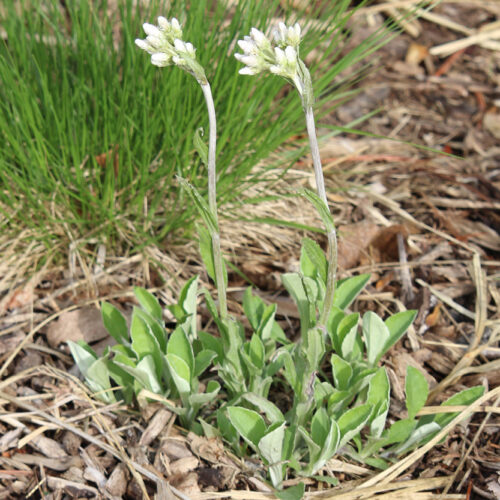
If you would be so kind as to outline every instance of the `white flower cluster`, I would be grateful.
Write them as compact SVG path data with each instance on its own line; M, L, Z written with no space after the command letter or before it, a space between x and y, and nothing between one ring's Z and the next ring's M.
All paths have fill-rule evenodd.
M205 74L203 69L196 60L196 50L191 43L182 41L183 32L177 18L172 18L170 22L164 17L160 16L158 19L158 27L148 23L143 23L143 28L147 36L145 40L136 38L135 42L138 47L151 54L151 63L156 66L161 67L169 66L173 64L178 66L192 74L202 83L206 82Z
M244 54L235 54L236 58L246 66L238 72L244 75L255 75L264 71L269 71L274 74L284 77L296 87L303 99L310 105L312 97L312 90L308 71L299 56L299 47L301 39L301 30L298 22L293 26L288 27L280 21L278 28L274 30L274 46L264 33L255 28L251 29L250 36L245 36L243 40L239 40L238 45Z
M267 70L284 77L293 80L298 70L298 49L300 42L300 35L301 31L298 23L292 27L288 27L283 23L279 23L278 27L274 32L274 39L276 46L273 47L271 42L266 35L256 28L252 28L249 36L245 36L243 40L239 40L238 44L244 54L235 54L236 58L246 66L239 71L240 74L249 75L254 75Z

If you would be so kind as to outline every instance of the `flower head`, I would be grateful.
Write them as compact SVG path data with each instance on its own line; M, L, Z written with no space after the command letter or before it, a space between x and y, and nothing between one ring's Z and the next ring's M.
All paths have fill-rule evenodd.
M274 60L271 41L267 38L265 34L256 28L252 28L249 36L245 36L243 40L239 40L238 44L243 53L244 54L235 54L236 59L245 64L245 68L241 69L238 73L242 74L253 75L269 69Z
M245 36L243 40L239 40L238 45L244 54L235 54L236 59L246 66L238 71L242 75L254 75L264 71L269 71L286 79L296 87L302 99L304 106L312 106L313 98L312 84L309 73L305 65L299 56L299 47L301 40L301 29L298 23L292 26L287 27L284 23L280 22L274 32L274 45L263 32L255 28L251 29L250 36Z
M293 46L296 50L299 47L301 39L301 29L299 24L297 23L293 26L288 27L282 22L280 22L277 29L274 30L274 39L277 46L283 49L289 46Z
M202 84L207 82L204 70L196 60L196 51L192 44L182 40L183 33L180 25L177 19L173 17L170 21L161 16L158 19L158 26L147 23L143 23L143 28L147 36L145 40L139 39L135 40L136 45L143 50L151 54L151 63L156 66L163 67L168 66L173 64L190 73Z

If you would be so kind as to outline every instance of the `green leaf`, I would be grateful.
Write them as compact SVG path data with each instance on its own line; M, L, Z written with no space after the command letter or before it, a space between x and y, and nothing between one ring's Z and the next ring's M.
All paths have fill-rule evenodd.
M323 339L323 333L318 329L314 328L307 331L307 337L306 354L312 370L319 370L321 361L325 353L325 345Z
M371 311L367 311L363 317L363 334L366 345L368 363L372 366L376 365L385 351L384 350L390 335L389 329L378 315Z
M284 286L292 297L297 306L300 315L301 331L301 335L305 335L309 328L311 323L309 298L306 293L302 277L296 273L284 273L281 278Z
M302 239L300 266L301 272L306 276L315 279L317 274L325 285L327 281L328 263L324 253L319 245L313 240L307 237Z
M297 375L297 368L295 364L291 355L288 350L282 350L282 354L284 369L284 374L285 378L289 384L296 394L299 393L300 389L299 377ZM298 375L301 376L302 374Z
M199 276L194 276L188 280L182 289L179 299L179 303L188 317L186 320L188 322L188 326L185 330L190 339L195 339L197 331L196 322L198 287Z
M217 357L216 352L207 349L203 349L195 356L194 370L193 377L199 377L210 365L213 359Z
M437 432L442 428L435 422L431 422L416 428L411 434L407 441L392 450L396 455L400 455L404 453L417 445L428 437Z
M350 364L346 361L334 353L331 357L332 372L336 387L338 389L342 391L347 390L350 386L352 375L352 368Z
M303 498L305 491L305 483L300 483L294 486L293 486L281 491L274 492L276 497L281 500L300 500Z
M80 343L76 343L70 340L67 343L70 349L73 358L83 376L86 377L88 370L92 364L98 359L94 351L86 344L82 340Z
M273 486L280 489L283 479L284 468L282 462L283 445L285 432L285 421L273 429L269 431L262 437L258 443L258 451L263 459L266 461L269 466L269 472Z
M372 406L369 404L365 404L353 408L346 411L337 421L341 436L340 447L344 445L360 432L360 431L368 421L372 411Z
M467 406L471 404L483 395L485 390L484 386L476 386L464 390L452 396L440 405L443 406L458 406L462 405ZM433 420L442 428L450 422L458 415L458 412L454 413L449 413L437 414Z
M363 274L358 276L352 277L338 282L334 297L333 304L342 310L346 309L350 305L365 286L370 278L370 274Z
M334 454L338 448L340 437L340 431L338 425L334 419L330 417L329 419L326 436L322 442L319 455L313 459L313 463L307 468L308 475L316 474L318 470L322 468L326 463Z
M205 393L201 393L193 394L189 395L188 400L191 406L208 404L214 402L216 396L220 390L220 385L217 381L211 380L207 386Z
M321 446L316 443L311 437L304 427L298 426L298 431L305 442L308 448L309 456L309 463L311 467L314 463L315 459L320 455L321 451Z
M204 141L201 138L204 133L202 126L195 131L193 138L193 142L194 146L202 161L205 166L208 165L208 148Z
M115 396L112 391L104 392L108 389L111 389L111 385L109 375L109 371L107 363L107 360L100 358L93 362L88 369L86 378L92 390L99 393L98 397L107 402L115 402L116 400Z
M405 386L406 398L406 407L408 411L408 418L413 419L426 402L429 390L428 384L423 374L417 369L408 365L407 370Z
M383 354L389 350L392 346L396 344L399 339L403 336L416 317L417 311L415 310L408 310L399 312L391 316L385 321L385 325L386 325L390 334L387 340L383 350Z
M265 350L264 345L261 340L258 336L254 334L251 338L249 345L249 355L252 362L255 366L261 369L264 367L264 362Z
M157 342L162 353L164 353L166 349L167 340L167 333L162 323L157 320L146 311L141 309L135 308L133 313L145 322L149 330L153 335Z
M353 313L344 317L339 323L337 336L340 347L340 352L344 358L349 359L353 353L355 346L359 320L359 313Z
M264 306L262 299L258 297L253 295L251 287L247 287L244 293L243 298L243 306L244 312L253 330L256 331L258 328L260 321L261 312Z
M376 372L374 376L370 379L367 400L367 402L373 406L373 410L371 418L370 428L372 436L380 437L385 427L385 423L389 408L390 396L390 383L385 368L381 367Z
M132 341L131 347L137 355L139 359L143 358L146 354L151 354L155 362L158 378L160 377L161 371L163 365L162 360L162 353L159 344L147 323L140 316L141 313L135 308L132 317L130 332Z
M212 351L216 353L217 357L214 363L222 363L224 357L224 353L222 343L220 338L214 336L209 333L202 331L198 332L198 336L203 346L204 350Z
M408 439L411 434L417 425L417 421L413 419L402 419L404 420L399 420L393 423L389 429L385 431L383 435L384 439L384 446L386 446L397 443L400 443Z
M166 354L166 359L169 370L173 380L180 395L183 396L188 395L191 391L191 372L189 367L187 363L181 358L175 354L171 353Z
M109 303L103 302L101 306L101 313L104 325L109 334L120 344L129 344L129 339L127 323L120 311L115 307Z
M177 178L182 187L189 195L194 204L203 220L210 234L218 233L218 228L217 221L211 213L208 206L207 202L203 198L196 188L192 185L186 180L179 176Z
M161 322L163 317L163 313L162 308L159 303L155 296L153 295L145 289L140 287L134 287L134 292L135 296L144 310L150 314L153 318L160 322Z
M280 409L273 403L267 399L254 393L245 393L242 397L258 409L265 414L269 421L273 424L284 421L285 419Z
M119 366L114 361L108 360L107 364L110 378L114 381L117 385L122 386L121 392L126 403L129 404L133 401L133 393L134 377L128 373Z
M267 428L262 417L255 411L240 407L231 406L227 408L227 410L231 423L247 443L251 444L257 451L258 447L258 444L265 435Z
M311 422L311 437L313 441L321 447L324 443L328 434L330 425L330 418L325 409L323 408L319 408L314 415Z
M125 371L134 377L135 381L139 382L142 386L155 393L162 394L162 389L155 372L155 364L152 355L147 355L135 366L134 366L114 360L115 363Z
M190 342L185 332L181 327L177 327L171 335L167 345L167 354L174 354L185 362L189 369L189 374L193 373L194 369L194 357L192 347ZM188 376L188 381L190 378Z
M215 282L215 270L213 249L212 244L212 239L209 230L203 225L197 223L196 228L199 239L199 248L201 257L206 271L209 277Z
M329 209L321 199L313 192L309 190L304 189L299 191L299 194L308 200L316 209L328 233L335 231L335 225Z

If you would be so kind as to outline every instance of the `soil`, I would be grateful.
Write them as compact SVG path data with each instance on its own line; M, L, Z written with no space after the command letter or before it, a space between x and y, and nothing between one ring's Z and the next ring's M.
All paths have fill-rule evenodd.
M368 272L373 276L353 310L387 312L413 308L419 311L413 329L383 359L392 379L391 418L404 416L404 375L409 364L426 372L431 391L426 407L433 407L461 389L483 384L487 397L468 409L459 409L464 418L443 441L384 472L336 457L323 473L340 481L335 488L325 481L306 480L308 497L334 498L500 498L500 410L500 312L500 44L500 4L495 1L444 0L425 17L405 24L402 34L379 51L380 67L359 84L359 95L330 114L323 123L344 126L375 110L380 111L357 126L366 136L346 132L323 141L321 147L329 199L340 235L339 264L342 277ZM1 265L0 324L0 498L153 498L221 498L219 491L231 498L271 498L257 462L235 458L220 442L188 434L174 424L175 417L159 403L147 404L136 410L101 404L79 380L64 340L84 338L100 350L110 343L94 305L105 299L128 311L133 303L132 285L150 287L164 303L172 303L182 281L201 270L194 242L180 248L147 248L142 256L97 258L92 269L82 266L78 255L70 255L68 270L48 265L33 275L31 262L5 249ZM296 325L297 312L280 287L279 273L296 268L302 233L263 224L243 227L236 214L221 223L224 250L260 290L261 295L277 299L279 316L284 325ZM376 29L394 8L388 2L363 9L353 22L365 24L358 37ZM230 276L230 310L237 315L244 281L235 274ZM309 157L289 173L308 186L312 183ZM258 208L263 214L303 209L289 201ZM457 44L477 31L483 34L479 44ZM302 211L305 223L317 224L315 213ZM495 34L487 39L487 27Z

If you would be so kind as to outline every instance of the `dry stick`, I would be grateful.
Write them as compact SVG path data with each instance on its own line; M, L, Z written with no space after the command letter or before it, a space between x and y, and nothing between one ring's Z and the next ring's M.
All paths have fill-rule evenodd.
M164 489L165 484L168 484L165 479L141 465L131 461L128 457L123 455L111 446L107 444L74 426L63 421L27 403L21 401L7 393L0 391L0 397L21 408L43 417L49 422L60 428L62 428L97 446L110 454L120 461L124 461L132 465L134 469L149 479L157 483L159 489ZM169 484L168 486L174 494L183 500L189 500L191 499Z
M448 55L464 48L487 41L495 40L500 38L500 29L497 29L489 31L483 31L462 39L447 43L433 47L428 51L432 55Z

